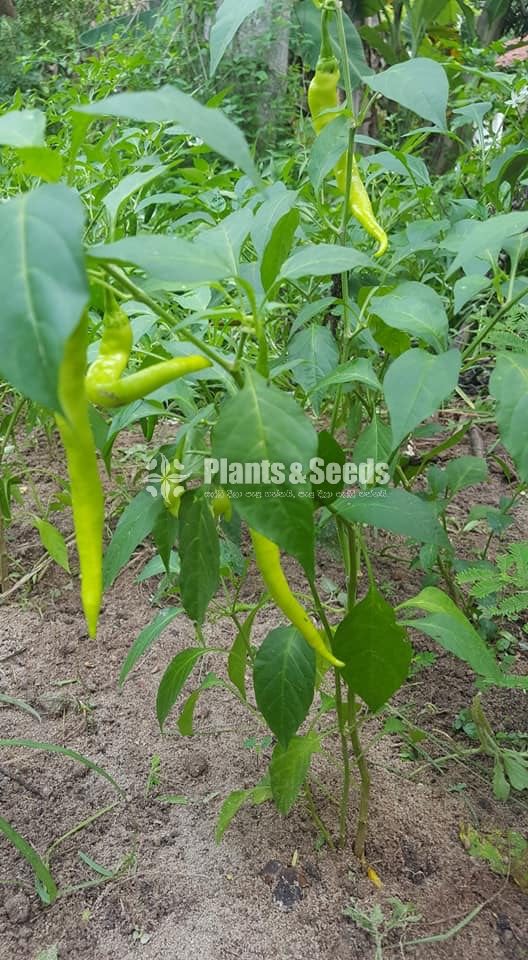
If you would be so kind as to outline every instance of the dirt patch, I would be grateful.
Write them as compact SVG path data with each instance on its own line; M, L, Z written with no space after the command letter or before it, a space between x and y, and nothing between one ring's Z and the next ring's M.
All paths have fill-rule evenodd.
M191 625L182 617L175 620L119 693L116 680L125 654L141 628L153 619L152 585L135 583L135 567L124 573L106 597L97 644L87 639L76 592L63 572L50 567L31 595L0 608L0 692L25 699L41 713L41 723L11 708L0 708L1 736L27 737L71 747L105 767L126 791L120 800L107 783L70 760L20 748L2 752L0 762L18 775L22 783L0 776L1 811L42 853L58 837L116 801L116 806L59 845L52 858L52 870L62 889L95 877L79 857L79 850L109 870L124 863L120 879L61 898L52 908L44 908L34 893L31 872L7 842L0 837L0 880L21 883L0 888L0 960L35 960L41 950L56 944L59 960L262 960L369 960L375 956L373 940L342 913L351 900L367 915L377 903L390 913L390 896L412 904L422 920L392 934L382 948L385 959L401 957L400 938L431 937L450 929L480 903L487 903L480 913L452 939L408 948L404 955L422 960L526 960L528 954L527 895L467 855L458 836L462 821L487 829L527 829L526 804L499 804L493 799L486 762L436 766L421 756L408 760L398 737L384 737L372 754L373 791L368 857L384 884L376 891L348 850L334 853L317 847L315 829L302 803L285 819L269 804L241 810L219 847L214 843L214 828L221 801L231 790L254 785L262 774L269 750L261 757L242 743L267 731L223 689L216 687L205 692L196 711L196 737L184 738L176 731L176 712L162 737L155 718L155 698L160 677L171 657L194 641ZM461 664L441 652L435 664L412 679L396 698L394 708L433 735L453 736L452 717L471 702L473 680ZM494 724L513 729L526 729L526 695L490 690L484 700ZM337 789L336 771L320 757L314 770L321 784L313 793L327 824L334 825L338 816L331 796ZM420 580L405 567L395 574L395 564L381 554L390 541L379 535L378 579L406 597ZM275 861L295 892L292 910L285 910L269 880L269 864ZM233 637L231 623L219 619L207 628L207 642L227 649ZM25 558L38 556L38 542L29 527L10 528ZM146 790L152 757L159 757L159 783ZM278 622L263 615L258 619L257 640ZM201 665L202 676L220 667L212 657ZM331 578L338 576L328 556L321 573ZM485 487L486 501L497 503L499 491ZM258 581L248 583L247 594L259 594ZM366 730L367 741L379 728L378 720ZM179 803L163 802L166 795L178 796Z

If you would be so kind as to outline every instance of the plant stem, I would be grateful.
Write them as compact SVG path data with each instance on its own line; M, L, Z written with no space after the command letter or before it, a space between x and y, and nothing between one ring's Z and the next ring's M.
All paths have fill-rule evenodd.
M316 808L312 792L309 784L306 781L305 786L305 793L308 809L311 817L316 827L320 832L329 848L333 851L335 851L335 845L328 829L319 815Z
M370 775L364 752L360 743L357 719L357 705L354 693L350 692L348 703L348 726L354 755L360 776L360 793L356 835L354 843L354 852L362 862L365 858L365 846L368 827L370 792Z
M350 785L351 781L350 772L350 760L346 733L347 725L347 719L342 696L341 681L340 675L337 670L334 670L336 698L336 709L338 721L343 767L343 782L340 803L339 832L339 844L342 848L346 844L347 828L347 822L350 794Z

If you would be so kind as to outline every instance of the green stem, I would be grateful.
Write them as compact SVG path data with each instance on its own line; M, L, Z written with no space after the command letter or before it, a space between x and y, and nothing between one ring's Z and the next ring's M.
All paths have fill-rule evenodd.
M124 273L109 264L104 264L105 271L130 292L136 300L145 304L158 316L172 327L174 323L174 317L137 285ZM240 373L234 369L232 364L201 340L193 335L190 331L184 328L179 328L182 338L191 343L214 363L219 365L233 377L240 387L243 381Z
M316 827L323 837L328 847L333 851L335 851L335 845L328 829L317 811L310 786L306 781L305 786L305 794L309 813Z
M347 821L349 805L351 777L350 770L350 759L346 734L347 726L347 719L343 701L340 675L337 670L334 670L336 698L336 709L338 721L343 767L343 780L340 804L339 829L339 845L343 848L346 842L347 830Z
M348 726L354 755L360 776L360 793L356 835L354 845L354 851L359 860L365 861L365 847L368 828L370 793L370 775L365 755L360 742L357 718L357 702L354 694L350 691L348 705Z

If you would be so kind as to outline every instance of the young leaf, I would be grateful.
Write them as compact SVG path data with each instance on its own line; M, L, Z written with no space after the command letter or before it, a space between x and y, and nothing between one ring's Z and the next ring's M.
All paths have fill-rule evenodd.
M170 663L163 676L158 689L156 704L156 711L159 724L162 731L165 722L177 699L197 660L208 652L205 647L189 648L179 653Z
M461 364L461 353L454 349L436 356L419 349L410 349L400 356L391 364L384 379L385 398L389 411L395 449L401 442L417 425L437 411L443 401L449 397L457 385Z
M58 888L48 868L36 851L26 839L6 820L0 816L0 832L14 845L17 850L31 866L38 882L37 887L41 899L47 904L51 904L55 902L58 894Z
M200 685L199 688L189 695L179 715L177 723L179 731L182 736L193 736L194 716L194 712L199 699L202 693L206 690L216 686L225 686L225 682L214 674L212 673L207 675Z
M38 530L41 541L45 549L56 563L67 572L70 572L67 547L62 533L51 523L41 518L35 517L34 522Z
M134 642L127 655L122 665L119 677L119 687L124 684L129 674L141 657L146 653L161 634L173 621L178 616L183 612L181 607L177 607L164 610L158 612L153 621L142 630Z
M445 468L445 475L450 494L454 495L460 491L474 485L485 482L488 477L488 468L486 462L481 458L473 456L463 456L450 461Z
M259 648L254 664L253 680L256 702L270 728L282 745L286 747L306 717L313 699L316 675L316 663L314 651L308 645L301 634L293 627L279 627L269 633Z
M215 837L216 843L220 843L226 830L229 826L236 815L243 805L248 802L254 805L259 805L270 799L272 795L268 777L266 776L253 788L233 791L225 800L222 805L219 815L215 832Z
M180 590L183 605L188 616L197 623L202 623L209 603L218 588L220 565L220 554L218 534L212 511L204 498L194 498L193 494L189 493L183 496L179 516L180 525L179 544L181 563Z
M310 766L312 755L322 749L319 737L313 731L303 737L297 736L290 740L287 749L278 743L274 749L269 769L271 788L274 801L280 813L287 814L293 806L305 781Z
M160 515L165 514L166 510L161 497L152 497L147 491L143 490L128 504L121 516L112 539L105 553L103 566L104 584L106 590L112 585L121 570L131 557L137 547L153 529Z
M355 606L339 625L334 638L334 651L336 656L345 662L345 666L341 671L349 688L363 699L373 712L382 707L407 679L412 653L412 648L406 637L406 632L396 621L394 610L385 600L375 587L371 586L367 596Z
M272 286L290 252L296 230L299 224L300 216L298 210L292 209L283 216L275 225L262 257L260 272L261 279L264 290L268 291Z
M318 398L319 391L315 389L321 380L331 375L339 362L339 349L334 337L328 327L317 324L311 324L294 335L288 346L288 358L293 361L302 361L293 368L293 380L300 385L306 393L312 392L312 403L315 412L319 413L320 404Z
M54 743L50 743L31 740L24 738L11 738L7 739L0 739L0 747L24 747L65 756L80 763L88 769L93 771L106 780L122 795L124 792L109 773L103 768L85 756L72 749L64 747Z

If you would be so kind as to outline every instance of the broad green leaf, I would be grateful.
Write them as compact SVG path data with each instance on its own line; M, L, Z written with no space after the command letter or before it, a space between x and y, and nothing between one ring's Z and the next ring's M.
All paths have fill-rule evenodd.
M430 186L431 182L428 170L425 164L420 158L407 154L402 151L380 151L374 154L370 155L366 158L369 168L373 167L377 171L385 171L406 178L404 179L417 187L424 186Z
M164 282L187 284L207 282L224 279L232 274L232 268L224 251L197 241L190 241L172 235L139 234L108 244L100 245L90 248L89 255L97 260L122 264L131 264L138 267L151 277Z
M485 482L488 477L488 468L486 462L481 458L473 456L463 456L450 461L445 470L445 475L450 493L454 495L460 491L474 485Z
M215 21L211 30L209 43L210 49L210 77L214 76L217 68L231 42L245 19L251 15L264 4L265 0L244 0L244 4L238 0L223 0L217 11Z
M138 546L152 531L160 515L164 514L166 509L161 497L153 497L146 491L141 491L127 506L121 516L111 541L105 553L103 566L104 583L106 590L112 585L119 573L129 560Z
M220 462L223 457L234 470L225 486L237 511L245 521L299 560L309 575L313 572L314 533L312 508L307 498L309 487L306 477L311 459L317 452L317 435L310 421L294 399L267 382L259 374L248 371L243 389L223 403L212 437L212 456ZM270 465L284 465L284 474L271 472ZM250 478L236 476L240 470L253 474Z
M86 105L79 105L75 109L79 112L94 116L115 117L150 123L176 123L181 125L188 134L203 141L211 148L243 171L255 183L260 186L260 179L252 158L246 141L240 129L218 109L205 107L193 97L170 85L166 85L155 91L121 93L113 95L103 100Z
M140 632L129 651L122 665L119 677L119 687L124 684L129 674L139 660L151 647L161 634L173 621L178 616L182 613L182 607L177 607L159 611L156 615L153 621L149 624Z
M415 58L397 64L378 74L370 74L364 77L365 84L373 90L430 121L442 131L446 131L446 114L449 92L448 78L444 69L439 63L431 59Z
M255 618L261 607L257 604L242 624L232 645L228 658L227 668L229 678L239 692L243 700L247 701L246 684L246 670L248 663L248 652L250 649L251 634Z
M308 394L312 393L312 405L316 414L319 414L320 406L318 395L320 390L315 390L321 380L330 376L337 366L339 359L339 349L335 339L329 327L316 324L311 324L294 335L288 346L288 358L293 361L300 361L292 371L292 378Z
M6 820L0 816L0 831L25 859L29 864L33 870L40 887L38 887L41 897L45 903L50 904L54 903L58 895L58 888L48 868L31 844Z
M218 534L213 514L205 498L194 498L192 493L187 493L182 498L179 516L179 548L181 564L180 586L182 603L187 614L193 621L202 624L208 606L218 587L220 570L220 552Z
M310 476L315 503L319 505L327 506L340 496L344 487L343 468L346 462L346 453L330 432L322 430L318 435L318 446L316 462L311 464ZM331 472L336 464L341 468L337 476Z
M528 212L516 211L505 214L501 214L483 221L467 222L467 226L458 244L459 251L449 268L446 275L447 279L459 269L477 258L487 261L488 267L490 260L495 261L506 240L523 232L528 228ZM452 244L449 235L443 245Z
M45 146L46 117L42 111L37 109L18 110L10 111L0 116L0 146L9 146L14 148L37 147Z
M274 749L269 769L271 788L274 801L280 813L287 814L293 806L306 779L313 754L321 751L320 740L316 733L312 732L304 736L297 736L290 740L286 749L279 742Z
M254 662L253 675L254 688L257 705L268 725L281 744L286 747L306 717L313 699L316 675L316 661L314 652L297 629L293 627L279 627L269 632L260 647Z
M366 463L371 459L376 464L390 463L390 455L393 449L392 434L390 427L377 415L375 415L359 436L354 446L353 459L356 464Z
M436 413L443 402L448 399L457 385L461 364L461 353L454 349L442 354L435 356L420 349L410 349L400 356L391 364L384 379L384 387L385 397L390 416L394 448L396 448L409 433L424 420Z
M427 617L413 621L406 621L407 625L423 632L437 642L445 649L467 663L476 673L501 685L504 677L490 648L456 605L445 593L434 587L427 587L415 597L408 600L399 606L397 610L420 610L426 612Z
M298 210L292 209L281 218L275 225L263 254L260 270L260 274L264 290L268 291L272 286L291 249L295 233L299 224L300 216Z
M160 165L150 167L146 170L136 171L127 175L104 197L102 202L107 214L110 226L110 232L112 236L121 209L127 200L149 183L161 176L168 170L168 166Z
M226 830L229 826L236 815L245 803L250 803L254 805L259 805L271 799L272 795L268 777L266 776L255 787L243 790L237 790L232 792L225 800L222 805L218 818L215 833L215 837L216 843L220 843Z
M249 233L253 224L253 212L248 206L234 212L223 219L214 228L202 230L195 239L195 247L201 251L207 251L225 262L225 276L236 275L240 270L240 254L242 246Z
M5 293L0 314L0 336L2 343L0 362L0 375L31 400L56 411L60 409L57 390L58 378L66 340L77 326L88 299L88 291L82 243L84 216L80 197L72 190L60 184L42 186L34 191L20 195L0 205L0 287Z
M58 565L67 572L70 572L67 547L62 533L51 523L35 516L34 523L38 530L41 541L47 552Z
M156 712L159 724L162 731L166 720L180 694L198 659L207 654L208 650L204 647L185 649L175 656L167 668L161 680L158 690L156 702Z
M122 795L124 792L109 773L103 768L85 756L72 749L61 746L57 744L31 740L29 739L15 737L17 738L0 739L0 747L24 747L28 748L56 754L67 757L80 763L88 769L93 771L108 782Z
M444 349L448 332L448 319L442 299L431 287L421 283L412 281L400 283L392 292L373 298L370 304L370 312L380 317L387 325L404 331L433 347L437 351Z
M496 417L502 441L515 462L520 478L524 481L528 481L528 354L518 353L508 353L498 356L495 368L490 379L490 393L496 402Z
M367 266L374 269L375 265L371 259L363 253L352 248L341 246L337 244L308 244L300 249L287 260L283 266L280 275L283 280L294 280L309 276L330 276L357 268Z
M445 534L438 520L436 512L432 504L400 488L377 488L350 497L338 499L331 509L350 523L365 523L425 543L445 543Z
M382 386L375 372L371 361L365 358L359 358L337 365L334 370L317 383L311 390L325 391L331 386L347 384L355 382L363 384L369 388L381 392Z
M374 713L400 688L407 678L413 650L407 639L406 632L396 621L394 609L385 600L375 587L371 586L366 597L355 606L339 625L334 637L334 652L345 664L341 672L350 690L361 697Z
M491 286L491 279L485 276L473 275L461 277L454 285L454 305L455 313L459 313L465 305L473 300L482 292Z

